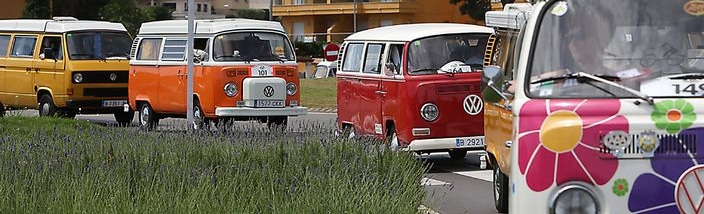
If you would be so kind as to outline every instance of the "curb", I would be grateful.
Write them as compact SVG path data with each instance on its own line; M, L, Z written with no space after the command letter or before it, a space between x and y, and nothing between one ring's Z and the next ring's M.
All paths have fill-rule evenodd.
M337 113L337 109L320 108L308 108L309 113L310 112L314 112L329 113Z

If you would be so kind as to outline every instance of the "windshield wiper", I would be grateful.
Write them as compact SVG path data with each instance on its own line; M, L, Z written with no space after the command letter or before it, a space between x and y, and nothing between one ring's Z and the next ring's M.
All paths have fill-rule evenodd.
M704 73L683 73L685 74L680 74L669 76L669 79L677 80L688 79L704 79Z
M603 83L611 86L616 87L635 95L649 104L654 106L654 101L652 97L633 89L617 83L613 81L619 81L620 79L619 77L608 75L594 75L579 71L580 72L569 73L562 75L544 78L536 80L531 82L531 84L536 84L540 83L554 80L567 79L586 79L595 81ZM636 102L636 105L640 104L640 102Z

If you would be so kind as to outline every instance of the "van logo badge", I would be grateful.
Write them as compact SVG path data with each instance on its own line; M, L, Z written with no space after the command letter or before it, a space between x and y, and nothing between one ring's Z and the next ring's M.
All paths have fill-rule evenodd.
M470 115L475 115L480 114L483 108L483 102L481 98L478 96L473 94L466 97L463 102L463 107L465 112Z
M266 97L272 97L274 94L274 88L271 86L266 86L265 88L264 86L263 92Z
M113 80L113 82L117 80L117 75L114 73L110 73L109 77L112 82Z

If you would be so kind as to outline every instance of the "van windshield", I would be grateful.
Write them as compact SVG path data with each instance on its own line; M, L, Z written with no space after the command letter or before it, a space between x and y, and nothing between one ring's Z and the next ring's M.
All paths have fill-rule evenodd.
M437 74L441 67L452 61L458 61L470 66L474 69L479 69L482 67L483 57L489 34L456 34L452 35L444 35L429 37L413 41L409 45L407 62L409 75L422 75Z
M272 33L260 32L242 32L240 33L233 33L220 35L215 38L213 48L213 59L216 61L296 61L288 39L285 35Z
M704 78L704 23L704 5L703 1L677 0L563 0L552 2L539 24L538 34L528 74L531 83L525 87L533 97L591 98L634 97L634 93L621 89L625 87L652 97L704 96L704 86L700 80ZM612 82L595 81L576 75L581 72L606 79Z
M129 56L132 40L126 32L72 32L66 34L69 58L73 60L117 59L127 59Z

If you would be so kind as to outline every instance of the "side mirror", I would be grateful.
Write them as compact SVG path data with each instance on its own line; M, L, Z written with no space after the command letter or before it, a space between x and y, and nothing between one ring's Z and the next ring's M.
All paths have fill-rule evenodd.
M53 53L53 49L51 48L44 48L42 51L42 52L39 57L39 58L43 60L46 59L55 59L55 57Z
M491 65L493 66L486 66L483 68L482 75L484 81L489 82L496 82L499 80L502 73L502 68L499 66L495 66Z

